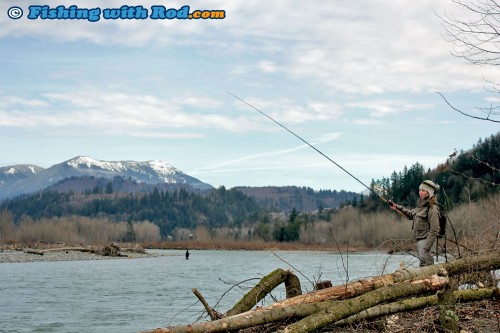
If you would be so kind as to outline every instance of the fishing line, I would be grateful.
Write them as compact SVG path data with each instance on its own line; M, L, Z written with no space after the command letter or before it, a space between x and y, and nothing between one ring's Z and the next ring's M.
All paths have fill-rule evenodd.
M249 103L241 98L228 91L225 92L242 102L258 112L266 117L284 129L320 154L331 162L358 182L371 192L375 194L383 201L387 203L389 201L378 193L372 188L371 188L364 183L358 178L351 173L328 156L304 139L294 132L286 127L282 124L254 106Z

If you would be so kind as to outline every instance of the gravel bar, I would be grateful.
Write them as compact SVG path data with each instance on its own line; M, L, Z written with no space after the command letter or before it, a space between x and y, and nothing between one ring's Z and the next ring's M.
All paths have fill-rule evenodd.
M89 252L73 251L48 251L43 253L43 255L28 253L29 249L25 249L21 251L15 250L0 250L0 263L12 263L35 262L65 261L95 260L106 260L129 259L142 258L159 256L155 254L147 254L142 253L121 251L121 256L104 256Z

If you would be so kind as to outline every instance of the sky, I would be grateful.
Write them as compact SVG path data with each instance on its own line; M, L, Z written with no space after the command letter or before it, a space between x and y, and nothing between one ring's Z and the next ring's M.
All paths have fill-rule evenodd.
M477 115L477 108L497 102L485 88L500 75L499 68L474 66L452 55L453 44L447 40L441 19L444 14L464 15L451 0L396 1L392 0L328 1L246 1L224 0L148 1L16 0L0 2L0 165L33 164L46 168L78 156L86 156L105 161L163 161L188 174L216 187L297 185L316 189L363 191L364 186L319 153L254 109L262 111L305 140L367 185L417 163L431 169L444 162L454 150L468 150L480 140L499 132L499 124L463 116L448 106L438 92L460 110ZM92 18L63 18L56 7L100 11ZM225 17L217 19L183 19L187 8L190 12L224 11ZM104 17L118 8L119 19Z

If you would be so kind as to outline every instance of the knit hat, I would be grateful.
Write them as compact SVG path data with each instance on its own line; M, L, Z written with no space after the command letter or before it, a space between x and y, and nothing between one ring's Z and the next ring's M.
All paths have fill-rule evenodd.
M419 189L422 189L428 192L430 197L434 196L435 192L436 191L440 189L440 186L432 181L430 180L425 180L420 184Z

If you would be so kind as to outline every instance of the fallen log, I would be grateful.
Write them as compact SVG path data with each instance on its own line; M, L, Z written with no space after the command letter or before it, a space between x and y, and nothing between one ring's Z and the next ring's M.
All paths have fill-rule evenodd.
M397 313L418 310L426 307L438 305L438 299L437 295L432 295L430 296L406 299L391 303L378 305L374 307L364 310L352 316L333 323L334 326L340 326L352 324L364 320L368 320ZM500 288L484 288L482 289L470 289L455 291L453 293L457 302L472 302L500 297Z
M442 271L446 271L449 276L459 275L473 267L477 271L486 270L494 270L500 268L500 253L475 257L468 257L459 259L441 264L412 269L405 268L392 273L380 276L367 278L352 282L345 285L337 286L332 287L315 291L275 303L272 306L276 308L296 304L317 302L336 299L338 300L356 296L377 288L413 279L420 279L431 276L435 274L441 274Z
M47 249L43 250L43 252L58 252L62 251L66 252L68 251L87 252L93 252L93 250L89 248L79 247L63 247L59 248L55 248Z
M329 301L292 305L278 308L268 307L261 308L218 320L188 325L174 326L146 331L143 333L211 333L233 331L266 324L273 322L282 322L292 318L297 319L312 316L318 312L327 316L332 313L340 314L334 321L338 320L358 312L366 308L374 306L379 302L393 300L403 296L417 295L423 293L436 290L442 287L448 282L447 278L435 275L429 279L407 282L402 283L398 285L388 286L372 291L356 298L342 301ZM292 330L298 332L308 332L299 330L305 326L299 325L298 330ZM327 323L332 322L329 318Z
M80 247L76 247L72 246L74 247L65 247L49 248L41 250L37 250L29 249L24 252L29 253L43 255L43 253L56 252L66 252L70 251L83 252L98 252L99 250L94 248Z
M364 294L355 298L332 303L328 302L333 305L322 310L312 314L301 320L286 327L285 329L277 332L290 333L305 333L315 331L341 319L382 303L395 300L403 297L407 297L438 290L445 286L449 281L447 277L433 275L430 279L426 279L400 283L392 286L387 286Z
M367 292L381 287L394 285L395 281L393 274L389 274L383 276L367 278L351 282L345 285L341 285L318 290L278 302L271 305L272 307L276 308L298 304L312 303L330 300L339 300L357 296Z
M31 250L26 250L25 253L29 254L33 254L43 256L44 254L44 252L43 251Z
M277 269L260 280L260 282L253 288L231 309L224 314L219 313L210 307L199 291L195 288L192 289L193 292L204 306L211 319L214 320L229 316L230 316L245 312L252 308L262 299L283 282L285 283L286 293L286 297L289 298L302 294L300 282L297 276L288 270Z
M196 288L193 288L192 291L197 297L198 298L205 308L211 319L212 320L216 320L221 318L222 316L217 312L209 306L205 299L201 294Z
M289 270L277 269L260 280L260 282L245 295L233 308L226 312L225 317L245 312L251 309L268 294L283 282L285 283L286 293L286 298L290 298L302 294L301 289L300 280Z
M44 255L44 253L55 252L67 252L71 251L80 252L86 252L93 253L98 255L107 256L118 257L122 257L121 250L116 244L110 244L112 245L107 245L100 247L67 247L50 248L41 250L37 250L31 249L24 250L25 253L40 255Z
M81 247L62 247L60 248L54 248L39 250L35 250L31 249L25 250L25 253L40 255L44 255L44 253L55 252L66 252L70 251L87 252L94 252L90 249Z

